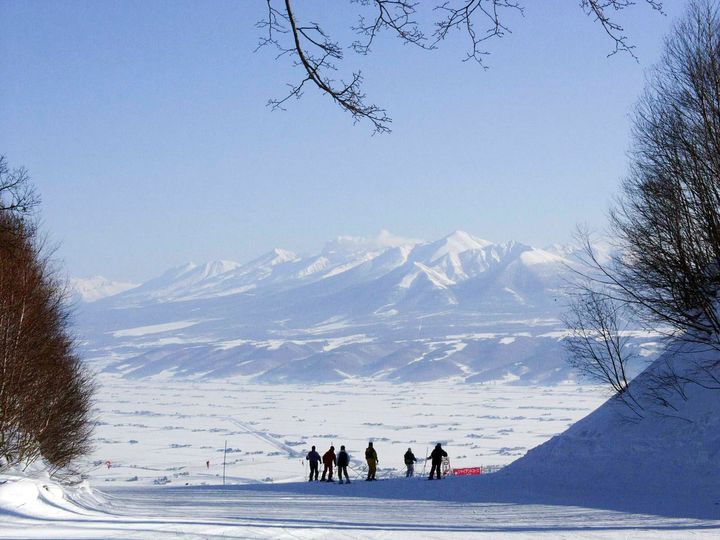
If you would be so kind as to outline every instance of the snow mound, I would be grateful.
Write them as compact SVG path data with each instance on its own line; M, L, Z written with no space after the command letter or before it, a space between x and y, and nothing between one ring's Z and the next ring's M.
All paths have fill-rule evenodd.
M53 481L45 474L38 477L31 477L18 474L2 474L0 478L0 522L4 516L21 516L35 518L66 518L87 513L80 505L75 503L63 487ZM94 499L93 492L85 482L71 489L79 498Z
M506 469L506 474L529 484L560 493L610 493L613 500L642 498L652 493L657 499L654 504L658 511L675 512L679 505L689 512L713 510L720 517L720 418L717 413L720 408L720 389L713 377L720 376L717 351L710 351L708 347L685 340L673 342L661 356L632 381L625 399L613 397L595 411L559 435L529 452Z

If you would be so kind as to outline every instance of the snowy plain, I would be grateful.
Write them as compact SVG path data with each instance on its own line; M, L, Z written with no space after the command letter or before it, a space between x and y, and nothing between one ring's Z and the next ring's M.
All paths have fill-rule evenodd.
M419 458L438 441L449 447L453 467L505 465L566 428L601 404L606 396L596 387L571 384L552 387L532 387L497 384L476 385L447 382L404 384L359 380L317 385L262 385L245 381L185 381L156 379L130 380L103 374L97 401L99 423L95 435L96 451L85 465L95 485L114 485L132 482L150 484L168 481L179 485L220 481L224 441L228 444L226 475L230 482L265 481L282 482L302 480L306 475L303 458L314 444L322 454L330 445L347 447L354 468L359 469L364 461L362 453L371 439L379 453L381 477L397 474L404 468L402 457L409 446Z
M183 381L155 378L136 381L102 373L97 402L96 450L82 466L89 479L76 487L61 489L44 477L0 484L0 538L409 538L643 538L715 538L720 532L720 511L696 515L652 510L652 502L608 504L607 497L594 498L592 485L574 495L575 503L499 472L473 477L445 478L442 482L402 478L402 455L409 445L422 460L427 446L443 441L454 467L505 465L563 430L598 407L608 397L598 388L570 384L550 387L442 382L397 385L359 380L320 385L260 385L246 381ZM351 485L308 483L302 457L313 443L322 452L331 444L345 444L351 455ZM380 457L379 482L363 482L362 452L370 438L374 441ZM222 486L222 455L227 440L226 486Z

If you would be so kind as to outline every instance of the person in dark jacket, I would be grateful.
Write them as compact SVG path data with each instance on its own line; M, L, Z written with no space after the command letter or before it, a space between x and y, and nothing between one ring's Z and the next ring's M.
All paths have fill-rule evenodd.
M311 451L307 454L306 459L310 465L310 473L308 481L318 480L319 470L319 462L321 461L321 457L317 451L315 446L312 446Z
M347 468L349 464L349 456L345 449L345 445L342 445L340 451L337 456L337 463L339 483L343 485L343 472L345 476L346 483L351 483L348 475Z
M376 468L379 462L376 450L373 447L373 443L369 441L368 446L365 452L365 456L368 467L368 475L366 479L368 481L375 480Z
M321 481L326 481L326 472L328 475L327 481L332 482L333 480L333 472L334 466L337 462L336 456L334 450L334 446L331 446L329 450L324 454L322 458L324 469L322 474Z
M433 480L433 475L436 470L436 475L437 479L441 479L441 468L443 457L447 457L448 455L442 448L440 443L437 443L435 448L431 453L429 458L426 458L432 460L432 465L430 473L429 480Z
M409 447L407 451L404 455L404 462L407 466L406 477L412 477L414 474L414 464L417 460L412 451Z

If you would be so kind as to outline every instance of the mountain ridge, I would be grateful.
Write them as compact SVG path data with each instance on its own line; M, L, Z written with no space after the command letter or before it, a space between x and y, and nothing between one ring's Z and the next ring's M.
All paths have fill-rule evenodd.
M79 320L84 355L106 368L132 376L164 375L190 377L249 376L264 382L290 382L304 380L332 381L355 377L376 377L412 381L457 378L473 381L559 382L575 378L565 365L561 343L563 329L560 320L566 280L574 261L557 254L517 242L492 243L459 230L431 243L403 239L384 231L375 239L340 237L326 244L320 252L302 256L277 248L246 263L223 261L178 266L136 287L81 306Z

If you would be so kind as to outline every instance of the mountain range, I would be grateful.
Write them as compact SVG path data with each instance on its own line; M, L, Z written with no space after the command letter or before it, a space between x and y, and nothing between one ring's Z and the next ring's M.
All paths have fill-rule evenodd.
M454 378L470 382L558 383L573 378L565 360L561 342L564 332L560 319L573 260L573 249L559 246L541 250L518 242L493 243L459 230L433 242L402 239L384 231L376 238L340 237L326 244L320 253L303 256L278 248L246 264L222 260L201 264L187 263L137 286L125 283L74 281L82 299L76 313L83 355L101 369L118 372L130 377L248 377L259 382L330 382L351 378L384 379L407 382ZM651 356L657 344L652 336L641 336L633 342L642 356Z

